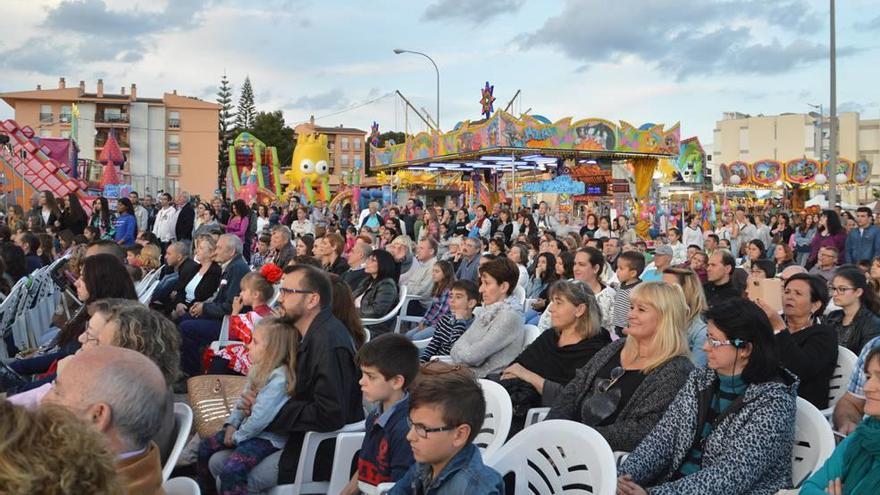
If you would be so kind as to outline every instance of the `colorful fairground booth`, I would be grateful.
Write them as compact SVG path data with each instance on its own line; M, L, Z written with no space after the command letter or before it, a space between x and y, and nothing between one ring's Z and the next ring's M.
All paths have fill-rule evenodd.
M402 185L416 175L421 190L445 192L449 196L459 198L460 204L508 202L518 207L531 205L540 199L557 204L562 211L573 210L574 199L606 200L615 196L613 168L626 170L620 180L626 185L627 174L633 178L634 208L638 211L648 199L654 173L660 161L673 159L680 154L680 133L678 123L668 129L663 124L647 124L637 127L625 122L618 124L597 117L574 121L571 117L552 122L538 115L522 115L518 118L504 111L497 111L481 120L461 122L450 132L424 132L408 137L404 143L392 143L383 147L371 146L371 169L390 176L405 173Z
M740 161L719 165L720 176L713 178L713 182L725 192L754 192L759 196L764 196L790 203L790 208L797 211L803 209L813 193L817 193L827 188L830 174L834 173L838 189L852 190L869 185L872 165L866 160L853 161L839 157L836 170L830 172L828 163L806 158L799 158L788 161L762 160L750 163ZM771 195L758 193L763 190L771 190Z

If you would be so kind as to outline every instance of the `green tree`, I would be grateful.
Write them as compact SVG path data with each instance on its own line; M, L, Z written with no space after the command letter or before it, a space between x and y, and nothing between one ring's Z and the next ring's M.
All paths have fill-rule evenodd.
M228 155L228 147L230 146L232 138L231 127L234 123L234 115L232 107L232 90L225 72L221 79L216 101L221 106L220 110L218 123L219 141L218 159L219 172L218 177L219 189L225 193L225 179L229 164Z
M247 75L242 87L235 120L235 126L238 131L248 130L252 128L255 122L256 110L254 94L249 77Z
M284 119L282 111L278 110L273 112L260 112L256 114L252 126L249 130L255 137L259 139L267 145L276 147L281 167L287 167L291 160L294 147L294 133L293 129L286 125Z

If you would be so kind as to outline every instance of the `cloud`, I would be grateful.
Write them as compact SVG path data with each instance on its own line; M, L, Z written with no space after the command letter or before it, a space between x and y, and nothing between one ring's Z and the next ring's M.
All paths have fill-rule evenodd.
M874 31L880 29L880 15L879 15L867 21L859 22L854 23L854 27L859 30L864 31Z
M422 16L423 21L464 21L474 24L479 24L487 22L496 17L504 14L515 13L523 6L525 0L439 0L427 6Z
M308 96L303 96L290 103L286 108L294 109L313 110L319 110L334 109L348 105L349 103L342 90L337 88L328 91Z
M855 112L864 113L868 112L872 110L876 110L880 106L880 102L874 101L864 103L860 103L852 101L845 101L847 102L840 103L837 108L838 113L847 112Z
M56 6L48 9L39 26L42 34L25 40L21 46L0 51L0 65L24 71L53 74L93 62L113 62L132 63L140 61L152 47L153 36L193 27L200 22L200 13L208 5L208 0L170 0L163 11L126 10L111 10L104 0L64 0ZM44 33L52 33L50 38Z
M827 58L827 47L804 37L804 27L814 25L817 16L804 0L792 0L775 2L718 0L658 0L651 2L639 2L639 8L633 8L631 2L605 2L601 0L567 0L562 12L550 18L536 31L519 36L517 40L523 49L539 46L549 46L559 50L585 67L598 63L615 63L626 57L634 57L682 80L693 76L724 73L770 74L781 73ZM855 49L845 47L837 51L839 56L853 54Z

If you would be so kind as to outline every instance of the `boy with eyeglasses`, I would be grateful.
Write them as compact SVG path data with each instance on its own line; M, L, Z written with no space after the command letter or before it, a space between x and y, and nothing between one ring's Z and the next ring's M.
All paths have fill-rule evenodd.
M340 495L355 495L360 493L359 486L367 485L375 487L382 483L398 481L414 462L412 451L406 437L410 429L406 420L409 409L408 395L406 391L418 374L419 370L418 348L406 337L399 334L384 334L366 343L359 350L356 358L362 374L359 383L365 401L375 403L379 406L366 418L366 432L357 461L357 470L350 482L342 491Z
M432 362L425 365L410 390L409 429L407 436L416 462L394 486L389 495L422 495L465 494L500 495L504 493L503 481L498 473L483 463L479 450L472 442L478 433L484 420L486 405L482 391L472 372L466 368L439 362Z

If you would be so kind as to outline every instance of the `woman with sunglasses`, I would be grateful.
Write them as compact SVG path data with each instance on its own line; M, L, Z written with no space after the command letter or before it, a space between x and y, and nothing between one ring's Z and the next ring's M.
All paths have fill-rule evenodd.
M617 494L628 495L657 494L772 494L791 485L791 456L794 436L797 378L779 366L779 359L770 321L759 306L746 299L730 299L708 309L708 336L703 346L708 358L708 366L694 371L668 408L668 412L620 466Z
M581 422L596 429L615 451L632 451L653 428L663 415L693 368L684 331L688 309L685 297L680 287L663 282L644 282L634 288L630 297L631 308L628 325L624 331L627 336L604 347L583 367L576 371L575 378L564 388L551 409L547 419L567 419Z
M552 328L545 331L518 356L500 375L500 383L509 391L514 407L514 421L510 436L522 429L527 411L532 407L551 406L562 390L574 377L575 371L583 366L600 350L612 341L608 332L602 329L600 312L596 299L590 290L581 283L560 280L554 283L549 290L550 305L547 311L551 314Z
M376 250L367 258L364 270L367 276L353 292L355 306L358 307L362 318L378 318L387 315L397 303L399 298L398 287L398 281L399 275L397 265L393 256L386 250ZM386 322L368 327L372 337L390 331L394 320L392 319Z
M858 355L868 341L880 335L880 299L874 291L870 288L865 274L857 267L850 265L841 267L836 271L829 288L835 304L841 308L830 313L826 320L826 324L832 328L838 339L838 343Z

